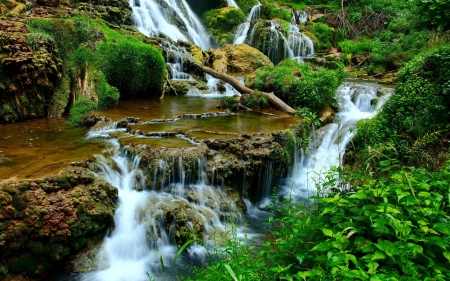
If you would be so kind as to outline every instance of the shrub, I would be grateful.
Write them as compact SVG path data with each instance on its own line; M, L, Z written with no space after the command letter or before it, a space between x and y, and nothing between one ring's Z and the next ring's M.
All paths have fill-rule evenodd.
M103 73L100 73L99 77L97 78L96 85L96 90L98 97L98 108L103 109L110 108L114 108L117 106L119 99L120 95L119 90L115 87L110 86L107 82L105 77Z
M139 95L148 95L151 91L160 94L166 74L166 67L164 59L160 51L153 46L125 41L117 43L104 43L99 46L99 51L102 57L101 68L105 75L108 82L119 90L123 96L133 97Z
M93 110L97 110L97 103L87 98L81 97L73 104L73 106L70 111L70 116L68 120L68 123L72 125L77 125L82 116L88 113Z
M297 108L305 107L310 108L313 112L317 113L330 102L337 88L345 76L342 65L336 70L323 69L314 71L310 68L308 64L300 63L295 60L288 59L279 63L272 71L270 67L265 67L256 71L256 77L254 81L254 87L260 90L268 92L274 91L276 95L292 107Z
M228 280L230 276L237 276L232 280L440 280L448 280L450 276L450 252L449 239L450 235L448 186L450 182L450 163L446 164L440 171L431 173L423 169L405 168L397 166L391 166L385 161L383 169L391 175L374 178L367 178L358 173L354 174L335 169L323 178L319 189L328 195L316 196L307 210L290 200L275 203L274 214L269 220L273 230L269 239L256 251L254 246L248 246L236 239L228 240L219 256L223 257L205 269L197 269L195 273L199 280Z
M331 41L333 38L333 31L330 27L325 24L321 23L313 23L311 26L311 31L315 36L318 40L317 44L317 48L318 50L331 49L333 46Z

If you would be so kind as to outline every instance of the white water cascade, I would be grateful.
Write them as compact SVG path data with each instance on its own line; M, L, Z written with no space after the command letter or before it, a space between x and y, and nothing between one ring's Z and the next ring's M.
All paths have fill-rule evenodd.
M242 44L244 43L248 33L251 23L251 21L260 18L261 8L262 4L258 1L257 5L253 6L249 13L245 22L241 24L237 27L236 34L234 39L233 44Z
M304 11L293 11L292 14L291 22L293 22L295 24L299 24L304 23L308 21L308 13Z
M174 263L173 259L178 250L177 241L177 232L203 233L204 245L213 245L214 235L226 232L227 227L223 220L241 224L241 216L235 204L225 193L222 186L212 186L207 183L206 168L206 160L200 159L192 163L187 170L181 157L158 161L145 174L139 169L140 157L131 155L121 148L117 140L108 138L108 133L121 130L111 124L89 131L87 138L103 138L112 145L110 156L96 155L97 174L119 189L119 207L114 215L115 228L109 236L105 237L98 261L99 270L81 276L81 280L88 281L138 281L149 280L150 275L159 280L172 280ZM178 260L178 271L183 268L179 264L192 262L203 263L206 256L206 248L193 243ZM210 182L219 182L213 177ZM166 269L162 272L162 263Z
M314 132L307 154L303 153L294 167L293 175L286 180L286 185L282 190L282 194L286 199L290 196L296 199L307 198L318 193L317 185L331 168L341 165L345 149L348 144L355 134L356 123L362 119L372 118L378 112L390 95L389 93L377 98L377 91L379 87L374 84L351 83L347 82L340 86L336 93L336 97L339 106L338 121L327 125ZM371 104L372 99L378 99L375 109Z
M235 1L236 0L227 0L227 6L232 7L238 8L239 10L239 7Z
M283 49L282 53L285 55L281 59L289 58L301 61L303 57L310 56L314 56L314 46L313 42L309 37L302 33L297 25L290 23L289 26L289 35L286 37L281 30L280 24L276 21L269 21L269 27L262 27L267 31L263 36L259 36L256 31L261 25L267 25L267 21L260 21L256 22L247 34L243 40L243 35L239 35L239 38L235 37L236 42L245 42L251 46L259 48L261 52L267 55L272 62L276 64L280 61L279 52L281 47ZM283 45L280 44L280 40L283 40Z
M196 44L205 50L210 48L209 36L205 29L198 18L191 9L185 0L164 0L160 1L152 0L130 0L130 6L132 7L134 24L138 30L147 36L154 37L160 37L164 35L175 41L180 40L187 41Z

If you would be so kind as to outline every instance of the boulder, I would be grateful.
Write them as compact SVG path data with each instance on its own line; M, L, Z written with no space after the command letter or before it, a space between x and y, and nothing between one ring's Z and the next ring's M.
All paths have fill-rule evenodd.
M211 51L213 60L212 64L214 69L219 72L223 72L224 70L228 73L234 75L248 75L254 72L259 68L265 66L273 66L273 64L268 57L258 50L248 45L244 44L240 44L238 45L225 45L223 48L214 50Z

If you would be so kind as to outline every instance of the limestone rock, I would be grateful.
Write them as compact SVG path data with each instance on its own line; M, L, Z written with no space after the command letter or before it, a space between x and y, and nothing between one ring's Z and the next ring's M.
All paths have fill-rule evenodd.
M213 68L217 71L222 72L225 70L230 74L247 75L253 73L257 69L264 66L273 66L273 64L268 57L258 50L248 45L244 44L237 45L226 45L222 48L217 50L212 50L211 52L213 55Z

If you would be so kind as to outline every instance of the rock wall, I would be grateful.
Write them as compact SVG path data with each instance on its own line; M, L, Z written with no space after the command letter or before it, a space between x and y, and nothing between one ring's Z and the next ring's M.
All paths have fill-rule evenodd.
M23 20L14 18L0 19L0 123L12 122L20 120L46 116L47 110L48 102L52 95L54 87L57 83L62 70L62 64L58 56L55 43L51 38L37 34L33 34L29 32Z
M35 276L39 276L65 259L70 254L82 248L89 237L106 229L114 226L113 216L119 191L103 180L96 179L93 174L84 168L78 167L70 167L63 171L57 176L36 180L7 180L0 183L0 279L7 274L24 273Z

